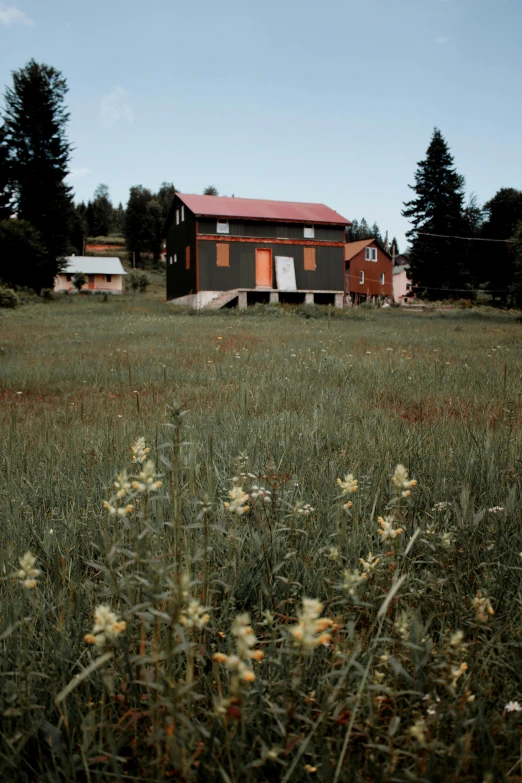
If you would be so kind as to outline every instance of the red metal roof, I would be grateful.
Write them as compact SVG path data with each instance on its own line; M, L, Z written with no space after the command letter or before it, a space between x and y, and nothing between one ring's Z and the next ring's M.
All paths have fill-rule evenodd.
M315 224L321 223L348 226L351 222L333 210L322 204L303 203L204 195L192 195L177 193L177 197L197 216L207 216L229 218L264 219Z

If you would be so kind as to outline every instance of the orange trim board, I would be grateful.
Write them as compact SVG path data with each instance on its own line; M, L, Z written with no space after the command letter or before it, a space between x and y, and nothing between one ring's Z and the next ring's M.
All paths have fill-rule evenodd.
M298 245L314 247L344 247L344 242L339 242L308 240L293 240L287 239L244 237L231 236L201 235L197 235L197 240L213 241L229 243L230 242L236 242L260 244L283 245Z

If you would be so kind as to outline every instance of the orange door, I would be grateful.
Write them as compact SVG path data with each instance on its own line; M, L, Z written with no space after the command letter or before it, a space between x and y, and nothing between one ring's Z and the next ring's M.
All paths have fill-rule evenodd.
M263 287L272 288L272 251L269 249L256 249L256 287Z
M95 287L95 276L91 274L89 274L88 277L88 289L93 290Z

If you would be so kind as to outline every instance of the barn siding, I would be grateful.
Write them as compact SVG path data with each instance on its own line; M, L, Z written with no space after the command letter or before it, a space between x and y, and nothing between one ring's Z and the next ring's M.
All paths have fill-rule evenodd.
M175 213L168 230L167 238L166 259L167 281L167 300L193 293L197 291L196 252L196 222L194 216L185 207L185 220L176 226L175 219ZM187 245L190 245L190 269L186 270L185 255ZM171 259L177 254L177 263L171 263Z
M216 240L198 240L199 269L199 282L200 290L229 290L237 288L255 288L255 243L230 242L230 267L217 267ZM316 246L316 271L304 271L304 246L272 243L264 243L258 247L272 250L273 268L273 284L275 288L275 256L293 257L294 261L297 288L311 290L344 290L344 247L326 247Z
M303 228L305 224L290 224L278 222L262 221L251 221L229 220L229 236L237 236L267 238L297 239L304 240ZM345 232L344 227L315 225L315 234L314 241L325 241L344 242ZM206 218L199 218L198 227L198 234L224 236L226 235L217 234L217 219Z

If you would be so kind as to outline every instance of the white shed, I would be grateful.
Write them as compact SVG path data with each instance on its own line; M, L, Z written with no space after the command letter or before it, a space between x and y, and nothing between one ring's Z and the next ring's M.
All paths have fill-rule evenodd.
M82 273L87 280L80 290L94 292L98 291L106 293L117 294L123 294L123 277L126 273L118 257L69 256L67 260L67 265L62 272L55 277L54 292L67 292L76 290L72 280L75 274Z

